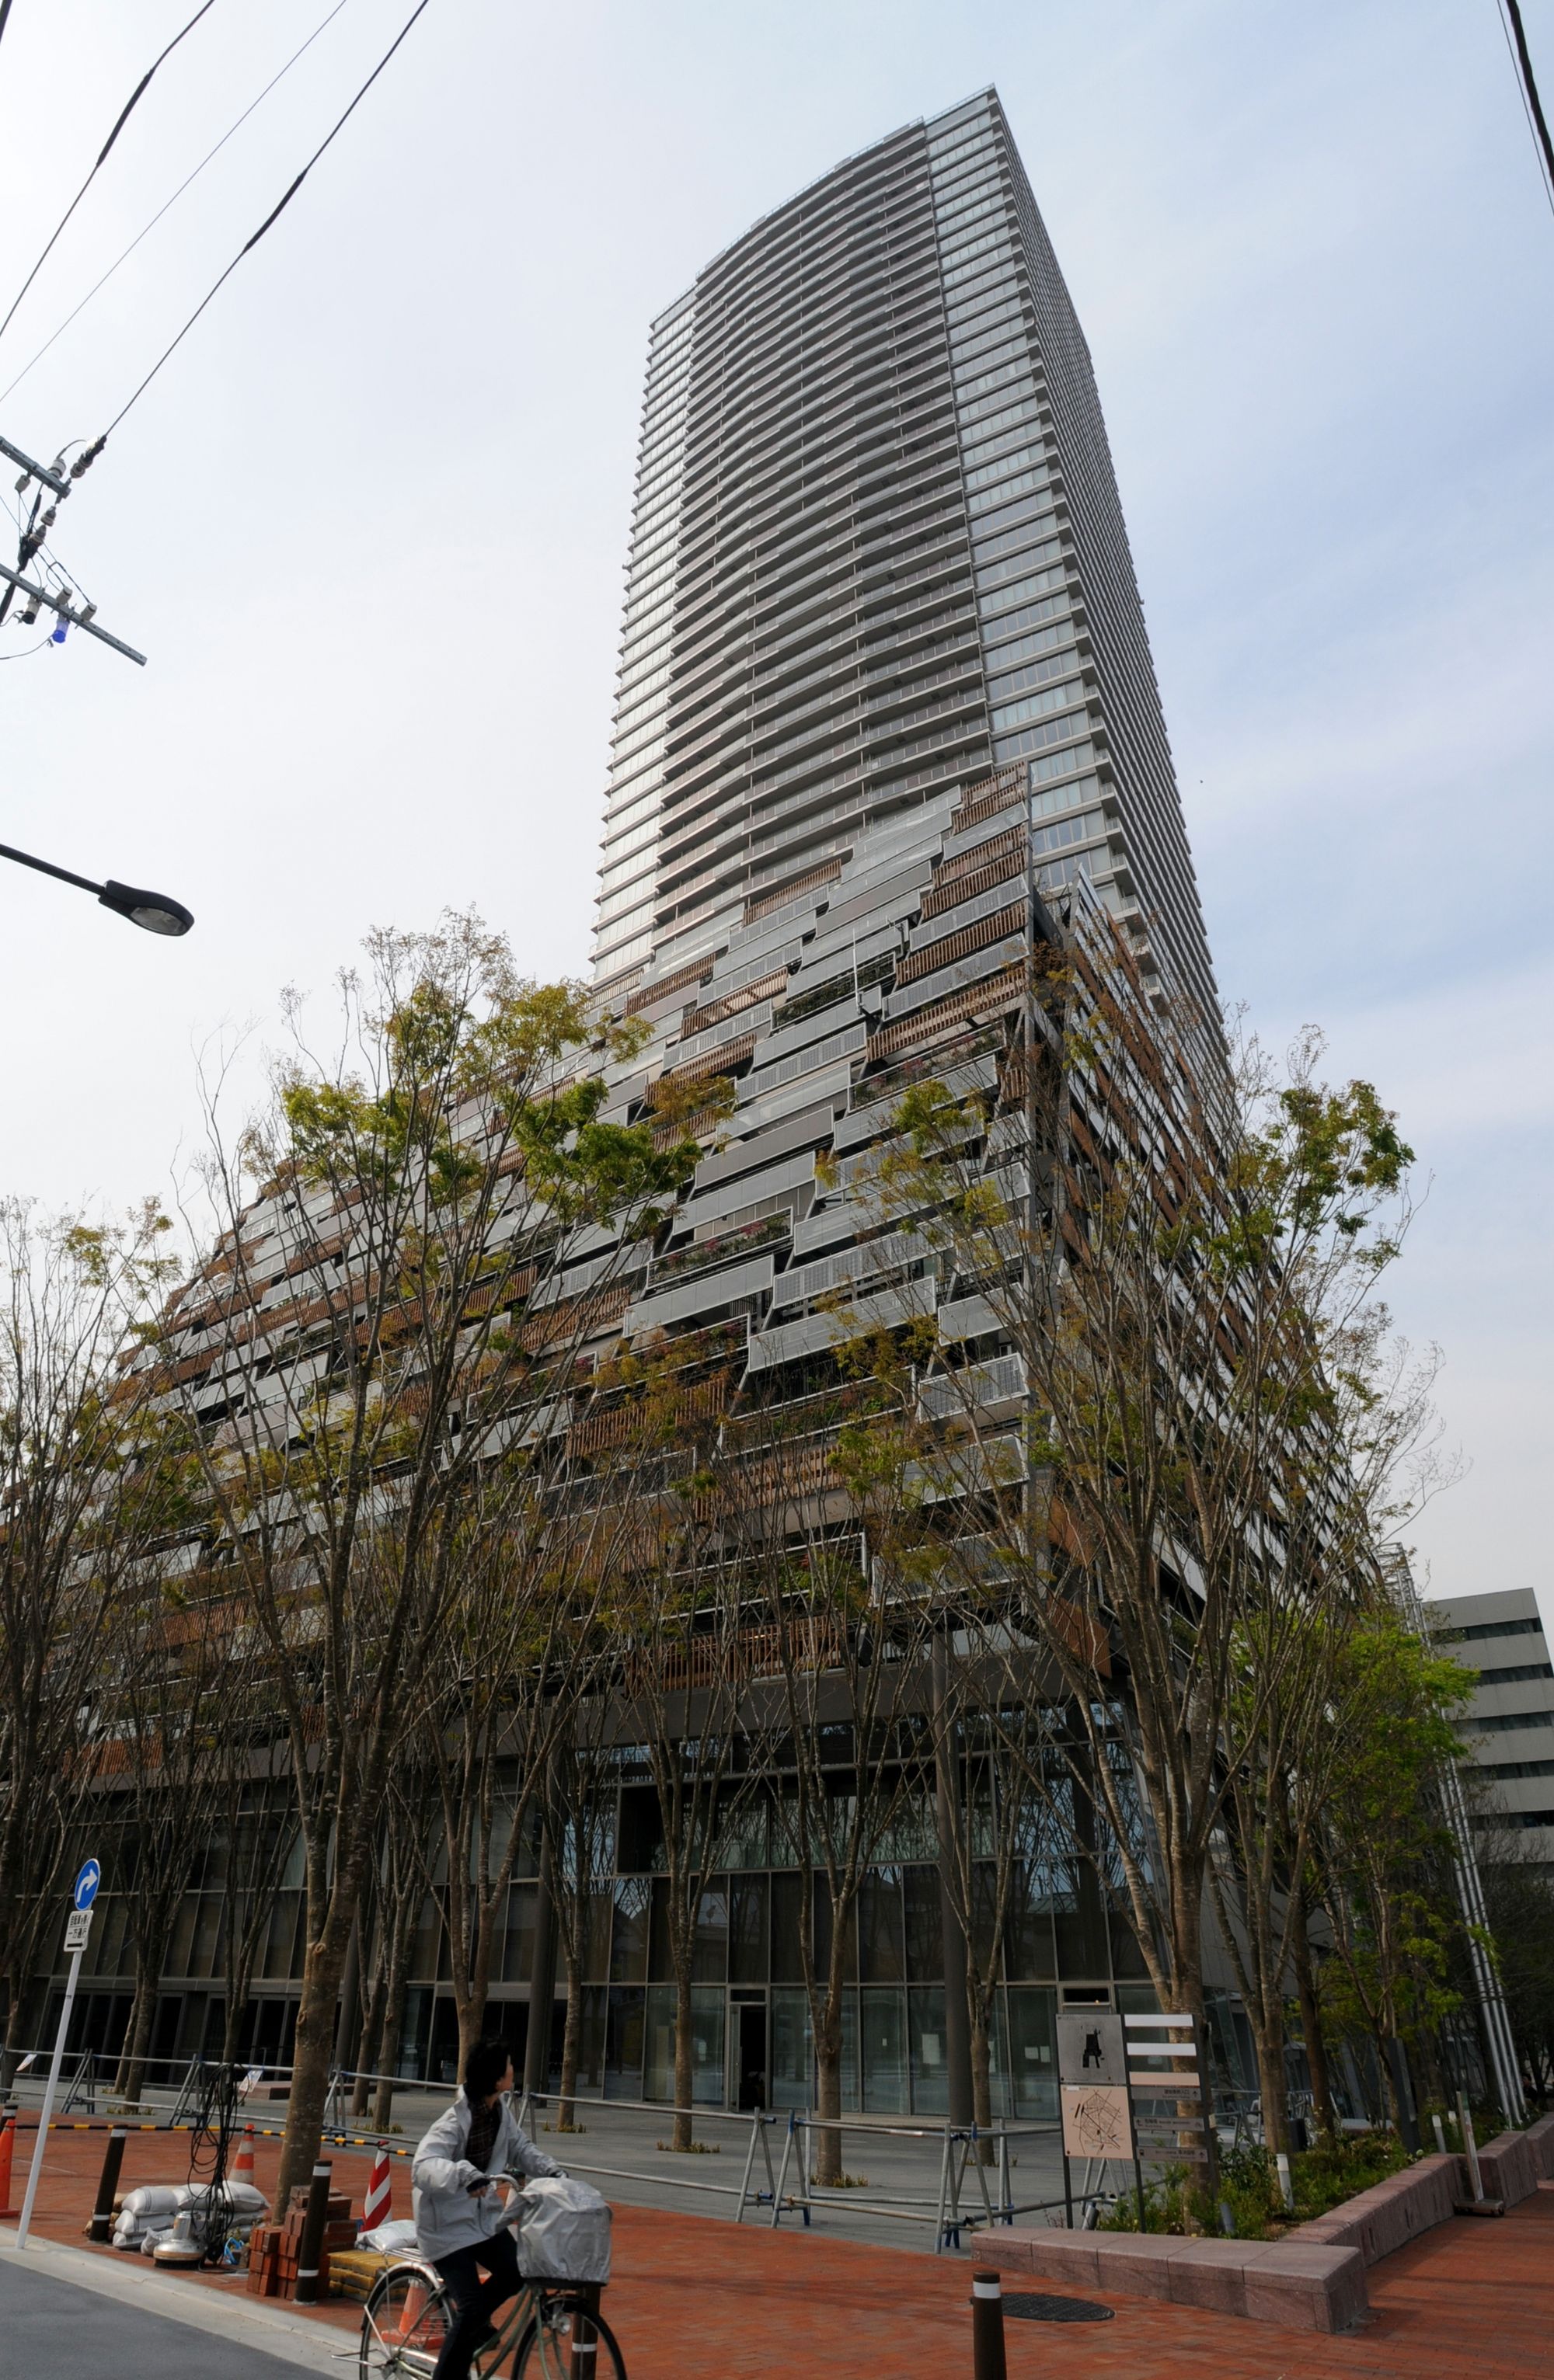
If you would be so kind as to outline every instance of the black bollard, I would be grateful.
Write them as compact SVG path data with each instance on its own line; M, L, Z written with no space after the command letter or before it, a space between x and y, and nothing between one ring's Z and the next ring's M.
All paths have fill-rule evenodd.
M1007 2380L1007 2372L1000 2277L996 2268L973 2270L972 2306L973 2310L973 2380Z
M597 2334L591 2316L598 2312L600 2291L596 2285L585 2285L578 2290L571 2325L569 2380L593 2380L597 2362Z
M128 2135L126 2129L115 2128L109 2133L90 2230L92 2241L104 2243L109 2241L113 2225L113 2208Z
M326 2225L332 2178L332 2162L320 2160L313 2168L299 2253L295 2302L309 2305L318 2302L323 2235Z

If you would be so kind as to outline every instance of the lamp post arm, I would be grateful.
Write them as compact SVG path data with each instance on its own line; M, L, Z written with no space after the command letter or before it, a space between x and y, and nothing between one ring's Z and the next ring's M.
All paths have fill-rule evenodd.
M102 884L8 845L0 843L0 856L13 861L89 892L100 897L106 888Z

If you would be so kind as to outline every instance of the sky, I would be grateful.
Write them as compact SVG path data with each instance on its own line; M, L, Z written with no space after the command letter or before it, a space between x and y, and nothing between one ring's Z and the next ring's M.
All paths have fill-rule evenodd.
M201 1078L226 1062L231 1100L258 1097L288 985L326 1016L332 978L370 929L475 906L539 978L586 965L646 325L731 237L847 153L996 82L1094 352L1222 991L1276 1047L1308 1021L1327 1031L1332 1073L1375 1081L1418 1154L1423 1199L1390 1297L1400 1330L1442 1351L1441 1428L1466 1470L1412 1533L1430 1592L1549 1586L1554 1029L1549 783L1554 609L1554 230L1494 0L434 0L276 226L239 266L63 507L53 547L107 628L150 656L144 670L75 634L58 650L8 625L0 658L0 838L80 870L169 891L197 913L187 941L159 941L31 873L0 865L0 1194L102 1211L176 1191L201 1143ZM104 429L340 114L409 14L410 0L218 0L160 71L0 341L0 433L41 458ZM141 75L192 12L193 0L16 0L0 50L0 311L9 305ZM319 36L18 386L35 352L327 15ZM1524 0L1530 42L1554 102L1554 0Z

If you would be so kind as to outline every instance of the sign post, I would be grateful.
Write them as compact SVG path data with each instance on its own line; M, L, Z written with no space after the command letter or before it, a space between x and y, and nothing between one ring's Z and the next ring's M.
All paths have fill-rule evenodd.
M1144 2224L1144 2201L1136 2143L1123 2020L1107 2010L1060 2012L1057 2023L1065 2200L1070 2228L1073 2227L1070 2161L1132 2164L1141 2230Z
M72 1909L67 1922L65 1947L72 1956L48 2080L42 2107L35 2146L18 2224L18 2248L26 2246L43 2161L47 2136L61 2069L71 2012L83 1956L91 1932L92 1906L101 1880L101 1869L95 1859L89 1859L79 1874L72 1890Z

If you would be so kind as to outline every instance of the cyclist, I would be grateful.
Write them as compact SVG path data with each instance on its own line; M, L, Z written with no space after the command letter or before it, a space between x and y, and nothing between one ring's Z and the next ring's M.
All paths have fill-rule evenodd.
M515 2080L508 2045L500 2040L482 2040L468 2054L462 2088L452 2107L433 2125L414 2152L412 2180L418 2248L440 2274L456 2315L446 2335L433 2380L468 2380L472 2356L499 2335L492 2316L521 2287L514 2236L506 2222L508 2196L496 2179L509 2172L528 2178L557 2175L562 2168L528 2139L504 2100Z

